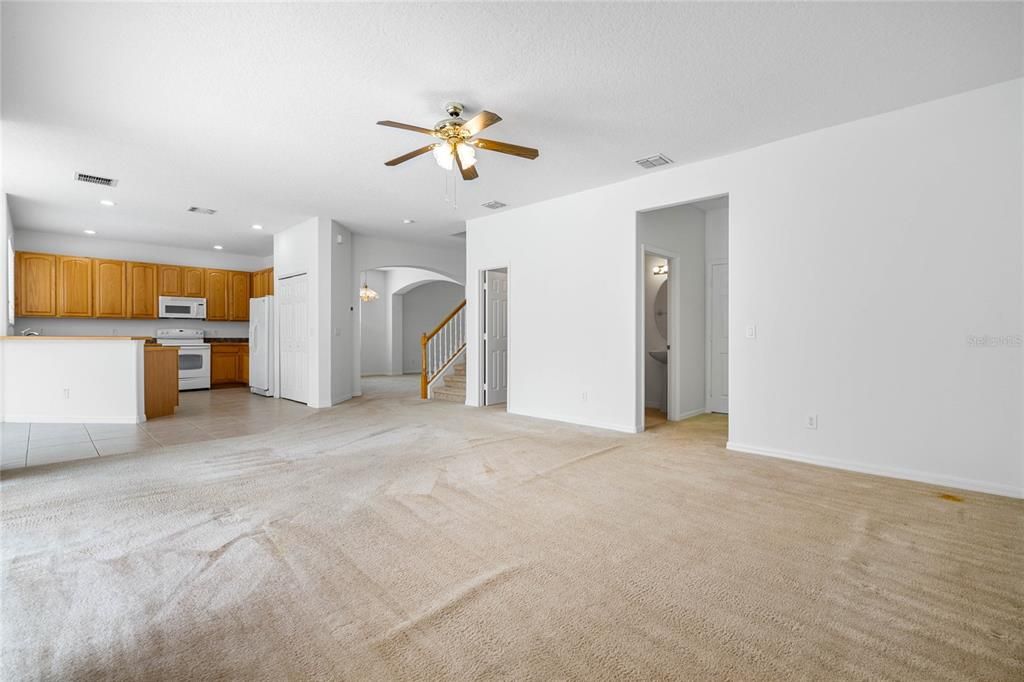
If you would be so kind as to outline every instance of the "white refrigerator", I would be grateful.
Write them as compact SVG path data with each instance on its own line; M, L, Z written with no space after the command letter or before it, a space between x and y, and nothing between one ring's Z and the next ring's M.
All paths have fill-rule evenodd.
M251 392L266 396L274 396L274 363L273 322L273 295L250 299L249 324L249 380Z

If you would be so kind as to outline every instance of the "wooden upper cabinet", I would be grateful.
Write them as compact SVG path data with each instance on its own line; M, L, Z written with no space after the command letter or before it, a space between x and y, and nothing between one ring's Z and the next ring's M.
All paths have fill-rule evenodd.
M93 313L92 259L88 258L71 256L57 256L57 317L92 317Z
M249 320L250 281L251 279L251 273L247 272L233 271L228 272L229 282L229 301L228 320Z
M206 269L205 274L205 290L207 302L207 320L227 320L229 312L229 272L224 270Z
M15 316L55 316L57 311L56 300L56 255L25 252L17 252L15 263Z
M181 266L169 265L158 265L158 296L172 296L179 297L184 296L184 270Z
M122 318L127 317L127 270L125 262L116 260L93 259L93 288L94 292L93 309L93 316L103 318Z
M182 295L186 297L196 297L200 298L205 297L206 287L205 288L206 273L205 269L185 266L181 268L182 272L183 290Z
M252 273L252 285L251 298L259 298L273 294L273 270L271 268Z
M128 316L132 318L149 318L154 319L158 317L158 290L157 286L158 266L154 264L131 262L127 264L127 282Z

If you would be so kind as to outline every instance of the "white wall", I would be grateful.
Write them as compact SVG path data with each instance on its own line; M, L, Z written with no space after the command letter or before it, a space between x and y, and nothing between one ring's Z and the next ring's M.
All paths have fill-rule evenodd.
M14 319L13 310L13 270L11 260L13 256L13 224L11 220L9 205L6 194L0 190L0 201L2 205L0 212L3 222L3 227L0 233L0 336L10 334Z
M1022 80L1017 80L812 133L720 158L657 172L625 182L469 221L467 233L468 324L478 329L477 280L483 268L510 267L509 412L631 431L637 429L638 307L637 211L729 194L730 286L730 446L735 449L1011 495L1024 495L1024 453L1022 447L1024 364L1019 339L1024 318L1022 212ZM479 347L475 336L468 350L467 385L479 385ZM978 347L968 337L1011 338L998 346ZM818 415L818 430L803 428L807 414ZM747 324L757 324L757 339L743 338ZM553 304L553 292L573 305ZM477 404L478 394L470 389L467 402Z
M673 392L675 400L670 420L704 412L706 404L705 393L705 297L705 241L706 223L704 211L694 206L676 206L636 215L636 228L639 252L648 249L671 253L673 257L670 267L669 324L672 355L668 390ZM644 351L641 356L643 363L654 362ZM642 424L642 413L638 413L638 424ZM650 276L645 267L644 277Z
M255 256L154 245L142 243L79 237L38 231L16 230L13 236L16 250L145 262L252 271L267 267L265 258ZM66 336L95 335L113 335L154 336L156 329L181 326L204 329L208 337L229 338L249 338L248 322L159 320L88 319L24 317L16 320L17 331L29 326L44 335Z
M390 297L388 286L388 273L378 270L371 270L363 273L367 285L378 293L378 299L368 302L359 302L360 317L361 359L361 372L363 376L390 374L392 358L391 354Z
M403 361L402 365L404 373L420 373L422 368L421 351L421 335L434 329L441 320L455 308L465 297L465 287L461 284L437 281L419 285L401 296L403 328Z
M17 422L134 423L145 421L144 398L144 350L142 341L120 340L75 340L13 339L0 342L0 392L3 408L0 421Z

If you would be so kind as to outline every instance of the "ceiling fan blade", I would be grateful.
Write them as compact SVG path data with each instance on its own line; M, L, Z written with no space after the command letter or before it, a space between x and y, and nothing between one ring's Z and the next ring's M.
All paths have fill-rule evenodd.
M397 128L425 134L433 136L434 132L433 130L421 127L388 120L378 121L377 124L383 126Z
M470 142L476 147L480 149L508 154L531 160L536 159L539 155L539 151L536 149L493 140L483 139L477 139Z
M467 168L463 166L459 156L456 152L454 155L455 160L463 179L467 181L473 180L478 178L478 173L475 167L475 165Z
M475 116L462 126L462 130L466 132L470 137L477 134L486 128L502 120L502 118L493 112L486 111L482 111Z
M406 161L431 151L435 148L436 144L431 144L418 149L393 159L385 163L386 166L395 166Z

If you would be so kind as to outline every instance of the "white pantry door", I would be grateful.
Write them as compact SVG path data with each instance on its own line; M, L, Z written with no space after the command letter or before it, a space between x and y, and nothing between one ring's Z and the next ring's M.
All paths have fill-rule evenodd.
M484 340L486 364L485 371L485 405L505 403L507 399L508 320L507 273L488 271L485 274L485 291L486 307Z
M709 386L709 398L708 409L713 412L728 413L728 263L711 264L710 320L711 324L711 368Z
M279 280L276 293L279 299L280 323L280 396L284 398L307 404L309 400L308 381L308 295L307 274Z

